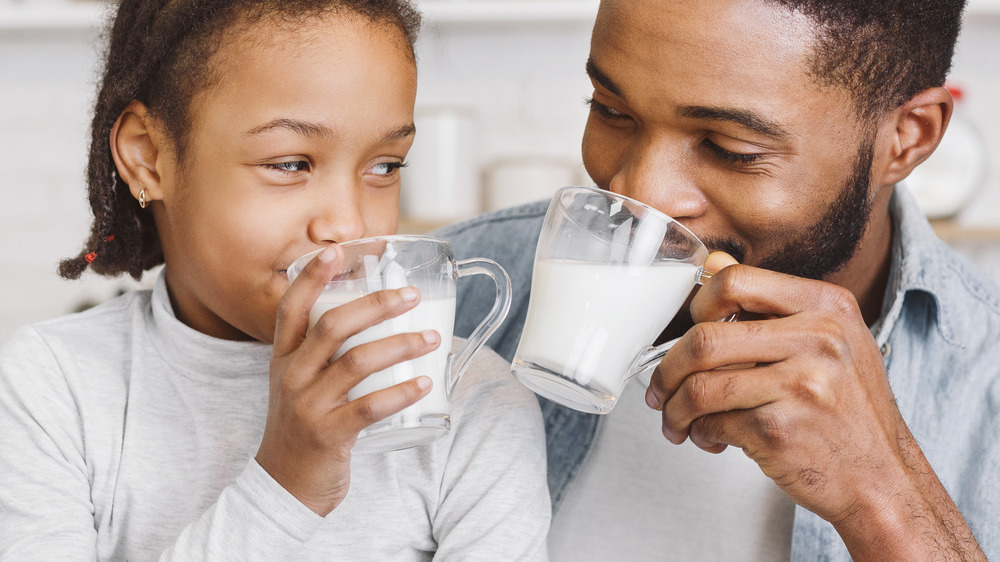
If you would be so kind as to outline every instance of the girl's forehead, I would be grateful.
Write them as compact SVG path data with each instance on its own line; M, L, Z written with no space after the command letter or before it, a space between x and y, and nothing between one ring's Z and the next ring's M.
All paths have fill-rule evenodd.
M417 70L412 48L404 31L390 24L372 21L360 15L341 11L290 20L276 15L234 25L222 34L217 49L208 62L208 78L202 88L202 97L228 93L244 98L255 92L261 85L280 87L289 81L301 78L303 74L334 73L340 75L342 81L352 80L351 75L342 71L362 65L406 61L414 74Z
M416 88L416 69L404 33L389 26L372 24L361 17L310 19L299 27L279 23L262 41L264 21L256 24L222 45L211 63L214 74L211 85L193 96L190 108L190 125L201 133L207 133L206 128L218 131L245 130L279 119L317 123L354 130L362 123L362 116L374 123L380 122L379 114L391 115L393 120L411 122Z

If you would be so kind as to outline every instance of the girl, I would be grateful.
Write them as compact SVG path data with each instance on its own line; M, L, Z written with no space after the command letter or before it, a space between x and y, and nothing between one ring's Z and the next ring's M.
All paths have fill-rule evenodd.
M61 274L75 279L88 266L100 274L141 276L144 270L165 262L153 290L130 293L86 312L23 328L0 350L0 560L111 559L311 560L523 559L543 558L549 513L541 419L534 398L507 375L508 365L491 353L481 353L453 395L453 429L448 436L423 447L384 454L350 455L360 429L413 403L429 390L423 377L348 403L345 392L365 376L441 346L436 332L404 334L357 347L332 364L327 360L348 336L415 307L420 298L414 289L384 291L332 310L307 334L308 310L341 258L338 242L396 231L399 170L412 141L416 74L413 44L419 18L404 0L124 0L117 11L94 118L88 177L95 222L84 252L62 264ZM326 247L290 288L284 270L298 255Z

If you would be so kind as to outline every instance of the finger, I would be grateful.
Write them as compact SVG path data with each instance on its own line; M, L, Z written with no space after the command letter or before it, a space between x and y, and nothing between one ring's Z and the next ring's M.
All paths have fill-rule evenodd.
M307 332L309 311L329 280L337 270L343 258L343 251L335 244L327 247L306 265L282 297L278 305L273 354L277 357L282 357L296 350L305 337Z
M334 411L328 420L328 432L341 435L345 441L356 438L358 433L365 428L410 406L429 393L432 385L431 379L425 375L414 379L374 392L352 401Z
M805 279L744 265L732 265L721 270L703 285L692 300L690 307L691 315L695 322L712 321L728 317L741 311L768 316L788 316L810 309L820 309L844 315L859 315L858 305L852 293L842 287L821 281Z
M697 419L693 422L689 433L689 437L692 443L704 451L714 454L718 454L727 449L729 445L725 443L720 443L711 439L712 438L705 434L698 430L702 427L703 420L712 419L712 415Z
M793 437L793 426L784 408L772 404L767 406L750 410L741 410L718 413L700 418L691 425L690 437L693 443L706 450L713 452L720 447L732 446L741 448L750 458L757 460L761 451L779 452L788 447Z
M405 288L378 291L348 302L324 312L312 327L299 347L303 366L319 368L330 359L348 338L390 319L401 315L413 309L420 303L420 293L414 286Z
M728 438L729 432L724 428L736 424L735 420L737 412L726 412L699 418L692 423L689 436L692 443L704 451L717 454L725 450L731 444L722 442L724 433Z
M425 355L438 348L441 343L441 337L434 329L421 332L399 334L354 347L325 369L321 375L314 383L311 391L327 397L326 403L332 406L341 401L348 391L370 375L389 368L399 363Z
M647 405L655 409L661 409L690 374L747 364L774 363L787 359L802 349L807 332L798 328L798 319L776 319L768 321L751 321L731 323L705 322L695 325L681 337L660 362L651 377L646 396Z
M720 272L728 266L738 264L738 261L726 252L719 251L715 251L710 253L705 262L705 269L714 273Z
M778 399L782 392L783 378L774 366L769 365L761 367L698 372L686 377L678 389L664 405L662 411L662 427L665 437L673 443L682 443L688 436L691 423L698 418L726 411L751 409L768 404Z

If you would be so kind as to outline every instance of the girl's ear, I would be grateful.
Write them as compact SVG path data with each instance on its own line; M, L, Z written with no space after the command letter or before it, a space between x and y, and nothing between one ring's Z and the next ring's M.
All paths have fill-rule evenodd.
M906 178L915 167L929 157L939 143L945 131L953 110L953 100L950 93L942 86L924 90L918 93L896 111L895 130L891 139L892 145L889 163L882 170L882 176L877 185L893 185Z
M166 138L163 134L158 122L150 113L147 107L135 99L127 105L113 125L110 134L110 144L111 152L120 176L129 187L133 196L139 201L141 192L145 202L163 199L162 170L166 155Z

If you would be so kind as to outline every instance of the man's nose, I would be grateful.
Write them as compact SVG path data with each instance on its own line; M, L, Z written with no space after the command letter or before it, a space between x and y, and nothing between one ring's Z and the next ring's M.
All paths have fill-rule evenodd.
M698 185L695 176L695 169L681 141L666 139L643 139L631 147L610 182L609 189L647 204L676 219L687 219L699 217L707 211L708 201Z
M363 237L366 231L361 205L360 188L348 182L340 185L328 186L318 191L322 194L313 201L308 227L308 235L313 242L318 244L341 243Z

